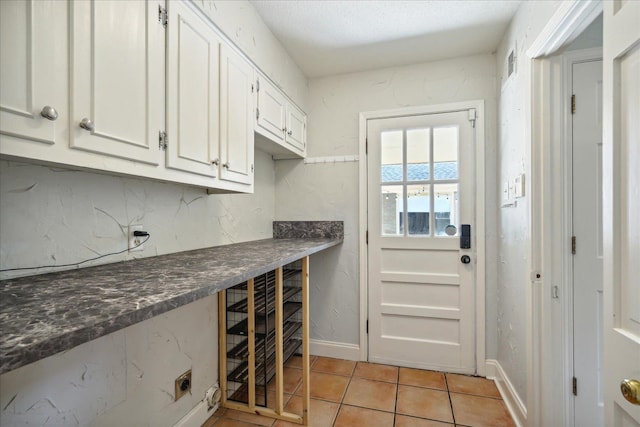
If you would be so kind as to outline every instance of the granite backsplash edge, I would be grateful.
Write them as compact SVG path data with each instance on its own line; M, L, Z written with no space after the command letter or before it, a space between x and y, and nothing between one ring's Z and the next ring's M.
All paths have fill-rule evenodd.
M273 221L273 239L301 238L319 238L344 239L344 221Z

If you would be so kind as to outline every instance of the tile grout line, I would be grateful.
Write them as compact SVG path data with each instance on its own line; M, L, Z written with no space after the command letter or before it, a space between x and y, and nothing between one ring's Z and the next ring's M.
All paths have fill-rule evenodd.
M456 425L456 420L452 402L451 394L448 383L448 378L446 373L442 373L444 374L445 384L447 389L447 393L449 400L452 417L454 426Z
M399 388L400 384L399 381L400 371L401 367L397 367L396 384L396 395L394 408L393 427L395 427L396 423L397 412L398 400Z

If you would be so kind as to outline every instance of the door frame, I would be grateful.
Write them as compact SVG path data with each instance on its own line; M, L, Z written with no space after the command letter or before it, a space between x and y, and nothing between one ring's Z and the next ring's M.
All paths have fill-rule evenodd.
M475 183L485 183L485 119L484 100L471 100L461 102L365 112L359 113L359 246L360 306L360 360L365 362L368 358L368 348L369 344L367 329L368 307L368 247L366 239L367 227L367 190L368 186L367 173L367 121L371 120L416 115L424 115L451 112L472 109L476 109L475 132L474 140L475 152ZM484 377L486 371L485 330L485 275L486 271L485 252L485 191L483 185L476 185L475 192L475 210L473 214L475 225L475 251L476 259L474 308L475 312L474 320L475 324L475 351L476 373Z
M573 400L571 396L571 379L573 375L572 293L571 250L570 236L571 228L571 139L570 90L571 64L598 54L597 49L590 52L581 51L559 55L562 49L574 40L602 11L602 0L574 0L561 4L526 52L531 78L530 107L530 126L526 127L531 156L529 185L531 197L530 212L530 284L527 296L527 383L526 421L528 425L552 425L562 419L562 425L573 425ZM565 379L558 386L558 378Z

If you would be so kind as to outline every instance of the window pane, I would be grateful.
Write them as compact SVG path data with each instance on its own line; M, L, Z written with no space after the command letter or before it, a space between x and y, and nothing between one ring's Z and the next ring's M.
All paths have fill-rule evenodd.
M429 219L430 213L430 187L429 183L424 185L413 185L407 186L407 199L408 235L429 235L430 231L430 223Z
M399 185L381 186L381 222L382 226L381 235L404 235L403 222L404 205L403 200L403 186Z
M459 236L460 227L459 196L459 191L458 184L438 184L434 186L434 205L435 215L434 219L435 235L438 236L451 236L449 237Z
M453 127L446 127L434 128L434 180L453 180L458 179L458 126Z
M430 179L429 158L430 160L430 128L418 129L407 130L407 181L426 181Z
M381 182L399 182L403 181L403 134L402 129L398 131L389 131L381 133Z

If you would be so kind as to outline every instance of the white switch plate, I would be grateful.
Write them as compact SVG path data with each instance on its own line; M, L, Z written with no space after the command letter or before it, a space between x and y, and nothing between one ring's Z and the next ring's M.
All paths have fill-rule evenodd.
M134 231L142 231L144 226L139 224L137 225L128 225L128 244L129 252L142 251L144 250L144 245L140 243L147 237L142 237L134 236Z
M525 193L525 175L523 174L519 174L514 180L514 197L519 198L524 197Z

